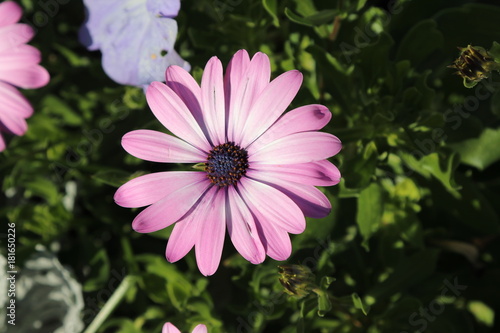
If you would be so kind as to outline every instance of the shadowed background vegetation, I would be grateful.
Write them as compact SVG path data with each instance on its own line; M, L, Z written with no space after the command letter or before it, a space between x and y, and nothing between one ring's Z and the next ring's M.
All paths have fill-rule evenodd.
M304 84L290 108L314 103L327 105L334 117L325 130L340 137L344 150L331 160L341 169L343 180L338 186L323 188L334 208L329 216L320 220L309 219L305 233L292 236L293 254L285 264L268 259L258 267L244 260L226 239L221 266L215 275L207 278L199 274L193 252L173 265L163 257L171 227L153 234L138 234L131 229L131 222L139 210L121 208L112 201L115 189L131 177L156 171L186 170L186 166L144 162L125 153L119 141L126 132L142 128L164 131L147 106L142 88L120 86L109 79L102 70L100 52L88 52L76 38L85 14L81 0L53 1L54 15L45 11L47 1L22 0L26 20L39 30L32 43L43 52L43 65L51 74L51 83L42 89L24 92L35 108L26 136L12 138L0 158L1 186L0 219L17 223L17 262L20 267L40 243L53 251L83 287L86 308L81 317L87 327L126 274L134 276L130 288L98 332L160 332L164 322L170 321L186 333L199 323L207 324L210 332L290 332L448 333L499 332L499 290L500 176L500 75L496 72L469 89L449 66L461 54L457 47L480 46L498 55L494 41L500 41L500 7L496 1L437 0L389 1L344 0L326 1L298 0L183 0L177 21L180 28L175 49L192 65L192 73L199 82L205 62L215 54L226 65L236 50L244 48L251 54L261 50L270 56L273 78L285 71L298 68L304 75ZM299 299L283 293L277 265L298 264L309 266L318 289ZM46 13L47 21L42 25L40 14Z

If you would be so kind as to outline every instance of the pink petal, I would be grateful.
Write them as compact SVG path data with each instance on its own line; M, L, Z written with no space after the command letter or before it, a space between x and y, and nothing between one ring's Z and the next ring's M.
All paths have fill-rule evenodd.
M250 150L256 150L278 139L294 133L319 130L325 126L331 119L332 115L328 108L322 105L306 105L287 112L282 116L264 133L254 142L250 145Z
M168 322L166 323L165 323L162 329L162 333L181 333L174 325L169 322Z
M270 64L268 56L258 51L253 57L245 73L241 80L237 90L234 91L234 97L229 109L228 132L229 141L240 142L242 138L242 134L252 106L264 89L269 84L270 76Z
M150 130L135 130L125 134L122 139L122 146L128 153L138 158L149 161L165 163L197 163L206 161L207 154L187 143L175 137L161 132Z
M6 147L6 144L1 132L0 133L0 152L4 151Z
M291 199L299 208L305 216L316 218L322 218L328 215L331 210L331 204L327 197L323 193L313 186L301 184L277 178L272 175L267 174L256 171L247 172L247 176L260 181L263 183L273 187Z
M193 330L192 333L207 333L207 327L205 325L201 324L197 325Z
M202 274L206 276L213 275L216 271L220 263L224 242L226 226L226 209L225 205L226 199L226 193L225 189L220 189L213 186L210 193L207 194L207 208L205 214L202 215L204 219L201 224L201 227L198 233L198 238L195 245L195 251L198 268Z
M180 138L198 148L206 152L210 151L211 147L201 129L190 111L179 96L170 88L166 85L160 82L152 82L146 92L146 97L149 105L156 118L168 129L175 135Z
M211 203L211 189L207 191L198 204L196 204L192 211L176 223L169 238L166 249L166 257L169 262L176 262L185 256L193 247L197 241L200 226L205 220L205 214L208 208L207 201Z
M251 212L260 220L262 220L261 216L265 216L265 221L272 221L272 224L288 232L296 234L302 233L305 229L306 225L304 215L297 205L287 196L278 190L261 182L244 177L240 179L238 188L241 195Z
M271 126L285 110L289 105L297 93L302 83L302 74L296 70L292 70L282 74L272 81L267 86L252 106L249 112L242 135L241 146L246 147Z
M26 132L27 128L27 124L24 118L20 117L12 112L2 110L2 112L0 112L0 123L2 124L12 133L19 136L24 134Z
M319 186L329 186L338 184L341 177L340 173L337 167L327 160L323 160L314 162L295 164L284 164L280 165L276 164L261 164L253 163L247 174L251 170L258 171L259 174L264 174L270 178L279 178L283 180L295 182L308 185Z
M146 206L154 203L162 199L172 193L191 184L198 183L206 179L206 173L193 171L189 172L179 171L171 171L167 172L158 172L140 176L131 180L119 187L114 196L115 202L122 207L133 208Z
M39 88L46 85L49 81L50 77L46 69L38 65L32 65L22 68L7 69L3 68L0 69L0 80L1 80L21 88L30 89Z
M0 27L2 27L13 24L19 21L22 16L22 8L16 3L12 1L5 1L1 3L0 4Z
M12 113L19 117L26 118L30 117L33 113L33 109L29 102L16 88L9 84L0 81L0 105L2 105L2 109L7 110Z
M195 80L183 67L175 66L169 66L166 71L166 83L182 100L190 111L200 127L207 138L209 138L208 132L202 110L201 109L201 88Z
M0 73L5 70L17 69L18 68L23 68L37 64L41 61L41 54L39 50L34 47L30 45L22 44L9 51L0 53Z
M258 231L253 216L244 202L234 187L228 187L227 220L227 226L229 234L233 244L238 252L247 260L254 264L258 264L264 261L266 253L258 234Z
M231 59L227 67L225 76L224 77L224 87L226 115L226 119L229 119L229 115L226 113L233 107L229 107L235 103L236 99L235 95L238 88L244 77L243 76L245 73L250 62L249 56L246 50L243 49L236 52Z
M223 72L222 65L219 59L214 56L206 64L202 78L201 87L201 104L204 117L208 132L212 141L215 146L226 142L225 119L225 106L223 80Z
M142 233L154 232L165 228L179 220L185 214L190 210L211 184L205 178L203 180L186 186L175 191L145 209L140 213L136 217L132 222L132 226L135 231Z
M34 35L34 31L29 25L25 24L14 24L9 26L0 27L0 52L8 51L15 47L26 43L32 39Z
M253 163L268 164L282 164L305 163L322 160L330 157L338 153L342 147L340 140L336 137L328 133L318 132L303 132L299 133L295 133L279 139L267 145L255 152L249 153L249 159L250 167Z
M273 259L279 261L285 260L289 258L291 254L292 247L289 235L286 231L274 225L272 220L268 219L264 216L260 214L255 214L258 215L256 223L258 227L260 237L266 250L266 254Z

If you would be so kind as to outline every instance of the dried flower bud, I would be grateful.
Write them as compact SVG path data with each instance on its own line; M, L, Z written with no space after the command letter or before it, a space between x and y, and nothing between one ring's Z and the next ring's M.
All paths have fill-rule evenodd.
M279 280L282 285L287 293L291 295L296 297L301 298L308 295L313 288L316 288L315 281L315 276L307 266L299 265L278 265L280 277Z
M498 65L486 50L482 47L469 45L465 48L458 48L461 52L460 56L455 60L453 64L447 67L457 69L456 73L464 79L464 85L467 87L472 87L483 79L488 77L493 69L498 69Z

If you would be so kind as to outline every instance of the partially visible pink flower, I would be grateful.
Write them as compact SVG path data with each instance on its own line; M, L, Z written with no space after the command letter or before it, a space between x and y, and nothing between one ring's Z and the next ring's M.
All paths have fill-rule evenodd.
M181 333L174 325L169 322L168 322L164 324L162 331L162 333ZM207 329L205 325L201 324L199 324L193 329L192 333L207 333Z
M28 89L38 88L47 84L50 78L48 73L44 68L39 65L41 58L40 52L32 46L26 44L35 35L33 30L29 25L18 23L22 15L22 10L20 6L14 2L10 1L0 2L0 151L5 150L5 142L2 136L2 132L18 135L23 135L27 129L27 122L24 120L32 115L33 110L28 100L15 88L18 87Z
M331 119L331 112L323 105L305 105L283 114L297 93L302 83L302 74L295 70L289 71L270 81L270 61L264 53L256 53L251 61L246 51L240 50L233 57L224 76L221 61L213 56L206 65L200 86L185 70L177 66L170 66L166 72L166 83L152 82L146 93L147 101L157 119L177 137L152 130L136 130L123 135L122 144L125 150L136 157L150 161L164 163L201 163L203 171L159 172L138 177L121 186L115 194L115 202L124 207L147 207L133 220L132 227L139 233L155 232L176 222L167 245L166 256L171 263L185 256L194 245L198 267L203 275L213 275L220 263L226 228L237 251L246 259L255 264L263 262L266 254L276 260L286 260L292 251L289 235L302 233L306 227L305 216L320 218L329 214L331 206L326 196L314 186L336 185L340 179L340 171L326 159L338 153L341 148L341 141L332 134L319 132Z

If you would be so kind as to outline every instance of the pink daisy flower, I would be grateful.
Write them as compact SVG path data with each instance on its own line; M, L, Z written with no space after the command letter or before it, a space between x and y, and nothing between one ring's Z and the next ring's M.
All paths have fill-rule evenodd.
M151 130L135 130L124 135L122 145L127 152L143 160L165 163L201 163L202 171L181 171L159 172L138 177L121 186L117 191L114 198L117 204L124 207L146 207L132 222L133 229L141 233L153 232L175 224L166 248L166 257L171 263L181 259L194 247L198 267L203 275L212 275L216 271L220 262L226 227L233 245L243 257L254 264L262 263L267 255L276 260L285 260L292 254L289 233L298 234L305 230L305 216L320 218L329 214L331 207L329 200L314 186L327 186L337 184L341 178L338 169L326 159L338 153L342 145L337 137L327 133L316 132L329 122L332 115L324 105L309 105L300 107L283 114L297 93L302 83L302 74L295 70L286 72L270 82L270 65L268 57L262 53L255 54L251 61L246 50L240 50L232 57L224 77L221 63L217 57L212 57L206 65L200 86L185 70L177 66L170 66L166 72L166 84L154 81L147 89L146 96L149 106L156 117L174 136Z
M168 322L164 324L162 331L162 333L181 333L174 325L169 322ZM203 324L199 324L193 329L192 333L207 333L207 327L204 325Z
M29 25L18 23L22 15L22 8L17 4L10 1L0 2L0 151L5 150L5 142L1 132L17 135L23 135L27 129L27 122L24 120L32 115L33 110L29 102L15 87L29 89L42 87L48 83L50 78L48 72L42 67L38 65L41 60L41 55L39 51L32 46L25 44L33 38L34 32Z

